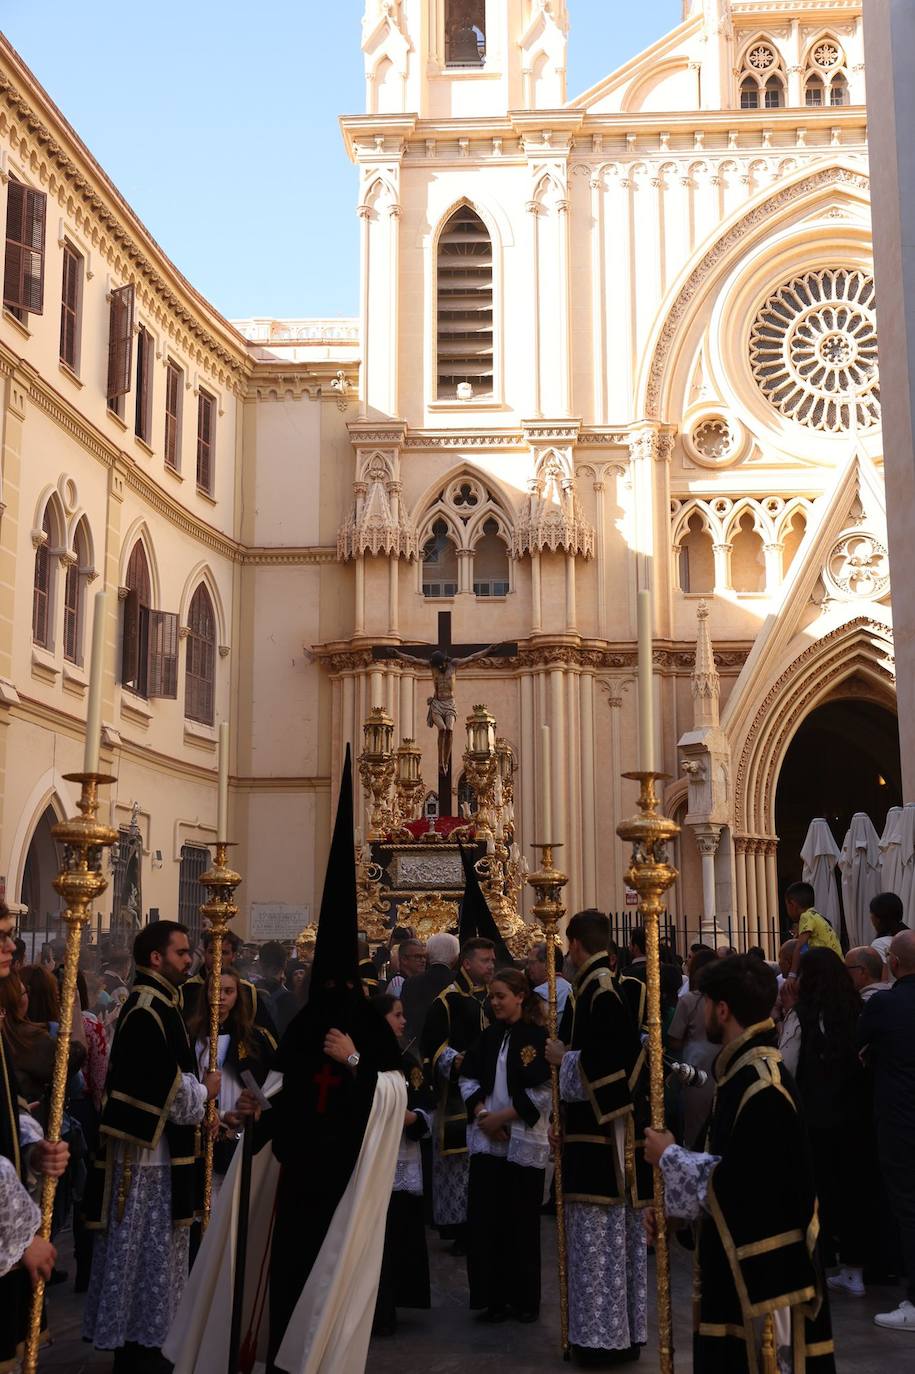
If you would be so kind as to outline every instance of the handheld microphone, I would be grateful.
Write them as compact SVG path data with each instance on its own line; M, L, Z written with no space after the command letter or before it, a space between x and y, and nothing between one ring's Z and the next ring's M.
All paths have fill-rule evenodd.
M709 1080L709 1075L707 1071L688 1064L665 1059L666 1066L672 1075L676 1076L686 1087L703 1087Z

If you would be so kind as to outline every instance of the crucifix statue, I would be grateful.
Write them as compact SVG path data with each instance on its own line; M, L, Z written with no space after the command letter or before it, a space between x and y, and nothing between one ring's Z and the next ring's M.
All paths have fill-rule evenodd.
M451 764L454 726L457 712L454 696L456 670L474 661L488 657L513 657L517 652L517 643L497 643L484 646L477 644L451 644L451 612L438 612L438 641L435 645L377 646L373 649L374 658L382 660L394 659L430 668L433 676L433 695L427 699L427 725L438 729L438 788L439 814L446 817L452 815L452 784Z

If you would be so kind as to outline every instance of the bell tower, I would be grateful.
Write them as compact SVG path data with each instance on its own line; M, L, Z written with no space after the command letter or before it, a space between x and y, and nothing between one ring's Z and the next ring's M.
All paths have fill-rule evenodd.
M512 110L553 109L566 103L567 0L367 0L361 29L366 81L366 112L377 115L412 113L424 118L456 118L498 115Z

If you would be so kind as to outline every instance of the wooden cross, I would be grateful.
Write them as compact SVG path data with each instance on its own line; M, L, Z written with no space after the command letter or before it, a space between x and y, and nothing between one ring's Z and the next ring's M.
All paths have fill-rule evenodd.
M377 660L391 660L396 658L398 650L429 661L433 653L439 652L450 658L460 658L481 652L489 647L486 643L468 644L453 644L451 636L451 612L441 610L438 614L438 638L435 644L406 644L395 646L373 646L373 657ZM445 772L438 770L438 799L440 816L453 816L452 781L452 769ZM491 648L491 657L509 658L516 655L518 650L517 643L501 643Z
M343 1078L333 1072L332 1066L328 1063L323 1066L320 1072L313 1076L313 1081L319 1089L319 1096L316 1108L317 1113L322 1115L326 1113L329 1090L343 1083Z

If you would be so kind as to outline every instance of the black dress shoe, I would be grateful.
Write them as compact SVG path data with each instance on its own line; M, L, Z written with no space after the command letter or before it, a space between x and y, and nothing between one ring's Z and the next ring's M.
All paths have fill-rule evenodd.
M477 1314L475 1320L480 1323L487 1324L497 1324L506 1321L509 1313L505 1307L488 1307Z

